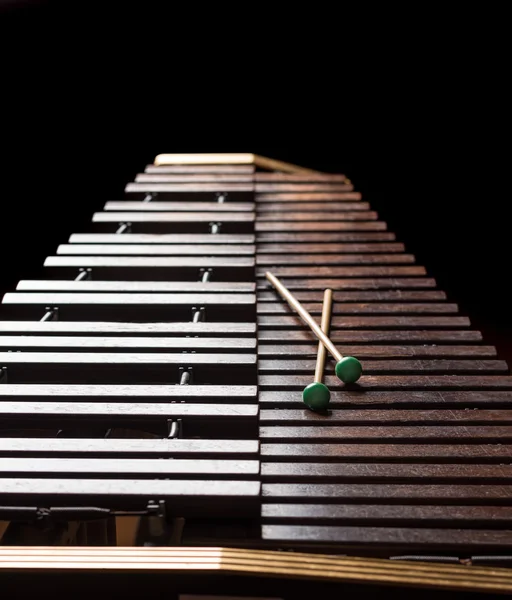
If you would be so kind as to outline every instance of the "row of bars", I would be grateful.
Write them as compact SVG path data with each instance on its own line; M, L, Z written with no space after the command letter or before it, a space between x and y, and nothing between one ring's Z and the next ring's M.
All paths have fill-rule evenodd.
M93 282L96 269L88 266L86 267L80 267L79 273L75 279L75 282ZM59 305L46 307L46 311L41 320L42 323L50 322L55 322L59 320ZM180 386L189 386L192 382L192 376L194 365L184 365L181 369ZM192 324L197 324L204 323L207 311L205 306L192 307ZM181 437L181 433L180 420L170 420L168 424L169 428L168 438L175 439ZM214 279L215 273L214 269L207 267L200 269L199 282L202 284L207 284ZM117 228L114 235L119 236L126 234L130 234L132 230L132 223L123 219L119 219ZM216 236L221 233L222 222L215 220L208 223L209 235ZM156 198L156 194L147 193L143 198L142 203L147 205ZM222 193L216 193L216 204L220 206L226 201L226 195ZM225 513L230 512L238 516L243 513L243 510L233 510L227 505L223 512ZM230 377L229 369L219 364L218 368L223 369L225 378L229 381ZM2 380L4 384L2 392L8 387L7 367L4 371L5 375ZM257 497L259 487L252 486L249 491L249 495ZM208 488L208 482L205 480L205 489L203 493L206 497L215 492ZM185 208L193 213L200 207L191 204ZM16 304L16 298L4 298L4 303L13 300L12 304ZM240 434L233 430L233 437L235 440L240 438ZM227 385L225 393L229 396L229 385ZM257 410L252 413L257 420ZM253 514L253 508L251 508L249 514ZM257 432L256 426L252 431ZM235 441L232 446L237 446ZM251 502L251 507L255 505Z

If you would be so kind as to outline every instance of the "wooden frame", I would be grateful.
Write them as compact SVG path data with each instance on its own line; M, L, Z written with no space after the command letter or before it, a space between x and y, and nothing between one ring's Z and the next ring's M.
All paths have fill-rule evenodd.
M96 573L132 571L137 572L166 572L174 574L195 574L240 575L250 577L276 578L344 583L377 584L477 592L512 593L512 569L483 567L437 563L427 563L381 559L331 556L327 555L227 548L187 547L25 547L0 547L0 573L30 571L84 571Z

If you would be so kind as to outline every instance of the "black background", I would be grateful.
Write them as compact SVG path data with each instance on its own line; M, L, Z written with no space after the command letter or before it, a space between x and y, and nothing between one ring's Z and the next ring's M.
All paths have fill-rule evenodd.
M405 245L484 333L488 342L497 344L505 357L512 356L508 343L511 332L509 274L511 228L509 218L509 138L506 47L501 14L458 12L376 13L375 8L361 20L348 13L341 17L317 6L279 16L274 7L233 8L190 6L188 12L174 4L161 11L147 3L95 3L4 2L0 4L1 86L0 292L12 290L19 279L42 276L41 262L74 232L86 231L92 212L101 208L105 200L121 198L125 184L160 152L252 152L328 171L346 173Z

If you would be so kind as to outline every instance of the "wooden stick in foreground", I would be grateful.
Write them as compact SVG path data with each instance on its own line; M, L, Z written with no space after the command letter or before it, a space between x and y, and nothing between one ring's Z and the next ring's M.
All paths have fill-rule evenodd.
M360 377L362 373L362 367L359 361L353 357L343 357L326 334L321 329L312 317L292 294L279 280L279 279L269 272L266 272L265 275L267 279L284 299L285 299L293 310L298 313L301 318L310 328L315 335L337 361L335 372L338 378L345 383L352 383L357 381Z
M330 400L330 391L323 382L323 377L327 353L324 345L320 341L318 346L316 366L315 371L314 382L308 385L303 391L303 401L310 409L322 411L326 409ZM328 337L330 330L333 296L332 290L326 289L324 293L321 322L321 329Z

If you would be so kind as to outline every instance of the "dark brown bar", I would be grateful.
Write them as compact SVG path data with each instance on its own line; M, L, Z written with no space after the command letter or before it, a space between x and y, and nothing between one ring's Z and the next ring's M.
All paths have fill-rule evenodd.
M355 505L347 504L333 505L311 504L269 504L262 505L262 515L265 520L291 521L295 520L302 521L361 521L362 526L378 522L379 524L410 521L417 525L421 522L435 522L442 526L456 522L460 524L474 524L486 522L492 527L508 525L512 518L512 507L504 506L440 506L410 505L384 505L372 504ZM484 466L472 467L471 470L478 474ZM460 464L456 468L463 468ZM500 467L489 467L493 469Z
M442 443L429 441L422 443L411 443L411 439L406 443L390 443L390 439L383 443L353 443L346 440L341 443L262 443L261 448L261 454L268 460L282 460L307 461L314 460L320 462L345 461L389 461L401 463L406 461L422 463L431 462L494 463L509 462L512 457L512 445L503 442L485 444L479 443L452 443L448 442Z
M342 174L335 174L315 172L307 173L300 172L292 173L268 172L255 172L254 177L255 181L260 182L342 182L346 181L346 176Z
M278 193L262 193L260 190L257 197L257 203L260 204L266 202L287 202L285 201L298 202L303 201L308 202L320 200L347 201L356 201L361 200L361 193L352 191L342 192L328 192L324 191L312 192L302 192L288 193L284 192Z
M381 253L404 252L404 245L400 243L327 243L323 244L305 243L289 243L285 244L273 243L258 243L258 256L269 254L281 253L287 256L294 253L300 255L323 254L321 255L331 254L360 253Z
M258 215L264 216L266 213L274 211L285 212L298 212L302 211L327 212L331 213L349 211L363 211L370 210L370 206L368 202L355 201L335 202L331 201L305 202L276 202L267 203L259 203L256 207Z
M333 292L333 301L338 303L357 302L414 302L437 301L446 300L446 295L443 291L435 290L392 290L352 291L337 290ZM295 298L301 302L320 302L322 294L312 291L298 291L294 293ZM261 291L258 294L258 302L282 302L278 294L273 290Z
M357 355L358 358L385 358L389 359L406 357L411 358L432 358L453 357L476 358L487 358L496 356L496 349L492 346L470 346L426 345L411 346L362 345L358 346L343 346L343 352L349 356ZM318 344L311 343L302 345L292 344L272 344L260 343L258 349L258 357L263 358L296 358L307 357L312 358L316 357Z
M384 314L405 315L409 314L420 315L451 314L459 312L457 304L443 303L373 303L343 303L335 301L332 312L338 316L354 314L375 315ZM258 315L290 315L291 310L288 305L282 302L259 302L257 308ZM303 306L312 315L322 315L322 304L319 302L304 302Z
M315 266L314 268L302 267L277 267L272 269L273 274L284 278L305 277L309 279L317 279L327 277L347 277L351 278L366 277L394 277L425 276L426 272L424 267L420 266L373 266L347 267L329 267ZM267 269L258 268L256 273L257 277L263 278ZM270 287L269 283L266 287Z
M260 426L260 439L277 441L292 440L303 440L334 443L338 444L371 441L375 443L397 443L401 442L430 443L481 443L485 441L504 443L512 443L512 426L488 426L476 425L472 426L462 423L458 426L425 425L409 426L377 426L371 425L338 427L340 426L324 427L298 426Z
M376 265L399 264L412 264L416 262L414 256L409 254L396 253L394 254L349 254L295 255L279 254L257 255L256 260L257 265L262 266L266 266L273 271L275 266L302 265L306 265L314 269L319 265L360 265L369 264Z
M279 193L291 193L295 194L308 193L328 193L351 192L355 189L352 184L337 182L297 183L279 182L274 182L270 183L262 182L257 182L255 185L255 190L258 194Z
M448 375L438 376L433 375L423 376L411 375L393 376L379 375L363 375L356 385L358 389L365 390L378 389L382 390L433 389L451 390L466 389L484 390L503 389L507 390L512 389L512 377L504 376L486 376L480 375L476 376L466 375L452 376ZM312 381L309 376L267 375L259 376L259 384L261 388L283 388L302 389ZM324 383L329 387L340 389L343 384L335 377L328 376Z
M396 238L395 234L390 232L357 232L338 231L334 232L324 232L320 233L310 232L297 233L279 232L259 232L257 238L258 243L268 243L268 242L281 244L302 243L350 243L373 242L385 242L394 241ZM286 244L283 249L286 249Z
M375 330L369 331L347 330L335 330L330 335L330 339L335 343L369 343L373 344L388 343L396 343L400 344L419 343L425 344L434 343L459 343L478 342L482 340L481 332L471 330L449 331L433 331L425 330L421 331L393 330L383 331ZM260 329L258 335L259 341L278 341L283 343L308 342L314 341L314 335L308 330L295 329L269 330Z
M507 374L509 370L506 362L497 360L452 360L435 359L425 360L416 359L412 360L362 360L363 371L364 375L395 374L418 374L437 373L442 374L446 373L453 374L462 373L485 374ZM259 373L265 374L288 375L286 374L306 375L315 371L316 359L299 359L295 358L290 359L272 360L260 358L258 365ZM327 371L332 372L336 363L330 359L326 366Z
M407 425L430 426L439 424L444 426L448 424L465 425L490 424L494 425L505 424L512 424L512 410L494 408L466 410L465 408L455 408L437 409L418 407L414 409L396 409L389 407L378 409L367 407L360 409L347 408L346 409L332 408L327 415L298 409L270 409L262 410L260 414L260 421L266 425L265 429L266 433L272 431L270 425L287 426L297 425L304 426L329 428L335 425L348 425L352 426L356 424L369 425Z
M456 548L463 551L469 547L490 548L499 548L503 551L510 547L512 540L512 531L504 531L468 529L447 529L443 530L413 527L409 528L391 527L346 527L278 525L264 525L262 529L262 538L266 540L294 543L323 543L352 546L383 545L387 547L414 548L417 554L424 552L427 547L430 554L437 549Z
M435 407L465 407L469 408L478 407L485 408L489 405L495 405L499 407L508 407L512 401L512 393L507 391L396 391L388 392L370 391L332 390L331 395L330 408L348 408L360 406L369 408L397 406L408 406L412 408ZM304 410L301 390L293 391L261 391L259 395L259 402L262 407L296 407ZM311 419L321 418L308 411L304 414Z
M281 480L285 481L306 479L311 480L327 479L334 480L363 480L364 482L384 480L393 480L392 483L409 483L413 481L422 483L426 481L432 482L481 483L484 479L491 483L501 483L509 484L512 477L512 465L473 465L461 464L449 465L393 464L387 463L381 464L369 463L333 464L285 463L262 463L262 478L267 481ZM507 512L512 524L512 506ZM366 515L370 520L374 515Z
M392 315L388 316L334 316L331 323L331 329L368 328L391 328L395 329L404 328L446 328L469 327L471 323L467 317L457 316L405 316ZM292 328L308 328L297 315L267 316L258 316L258 326L263 327Z
M378 218L378 214L374 211L346 211L332 212L327 214L317 211L303 212L289 211L281 211L274 210L267 212L258 213L258 223L273 222L285 223L288 222L300 222L304 221L310 223L317 221L345 222L360 221L374 221Z
M435 280L431 278L399 278L391 277L360 279L356 278L354 279L337 277L339 278L307 279L303 278L289 279L286 280L286 286L291 290L323 290L328 287L335 291L344 290L358 290L401 289L416 289L435 288L436 284ZM269 291L269 283L261 277L262 281L258 281L257 290Z
M255 230L257 233L268 232L311 232L334 231L338 232L379 231L385 231L387 227L386 223L379 221L355 222L326 221L320 222L289 222L285 223L277 222L262 222L258 219L255 224ZM134 219L123 218L122 220L129 220L133 221ZM98 213L101 214L106 214L110 215L112 213ZM116 213L119 214L130 214L128 213ZM240 213L243 215L247 213Z

